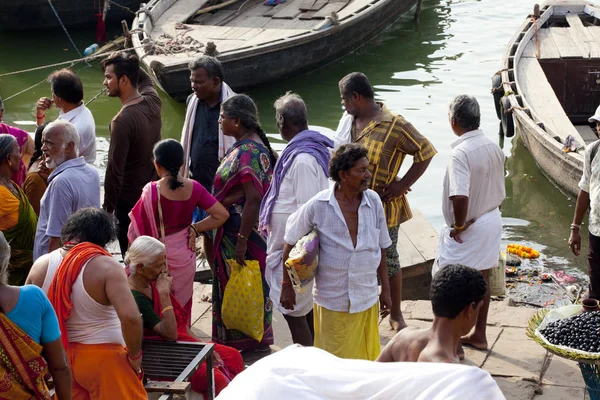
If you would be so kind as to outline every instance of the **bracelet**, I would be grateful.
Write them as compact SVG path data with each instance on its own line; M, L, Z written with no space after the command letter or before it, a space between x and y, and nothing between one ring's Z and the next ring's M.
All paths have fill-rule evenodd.
M282 285L291 285L293 284L289 281L282 280Z
M248 238L243 235L242 234L238 232L237 237L243 240L248 241Z
M461 226L457 226L455 222L453 225L452 223L452 228L457 229L455 230L459 230L459 231L464 229L466 224L464 224Z
M127 354L129 359L132 360L136 360L141 358L142 357L142 353L143 353L141 349L140 348L138 356L134 357L130 357L132 356L128 353Z
M46 118L46 116L44 113L42 116L38 116L36 113L36 119L41 119Z
M173 306L168 306L164 308L161 312L161 314L164 314L166 312L174 309Z
M581 225L579 224L572 223L570 227L570 230L579 230L581 227Z
M199 232L198 231L194 225L195 224L191 224L190 226L194 231L197 238L199 236Z

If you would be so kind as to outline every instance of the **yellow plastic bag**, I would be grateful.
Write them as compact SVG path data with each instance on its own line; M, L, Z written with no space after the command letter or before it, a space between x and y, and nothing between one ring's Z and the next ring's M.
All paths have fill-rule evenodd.
M259 262L255 260L246 260L246 265L242 266L232 259L227 260L231 270L231 273L225 289L222 307L222 318L227 329L235 329L260 342L264 334L264 305L262 279Z

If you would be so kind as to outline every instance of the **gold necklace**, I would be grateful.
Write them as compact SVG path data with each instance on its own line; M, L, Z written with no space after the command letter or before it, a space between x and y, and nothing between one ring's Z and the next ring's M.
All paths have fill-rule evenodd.
M1 185L7 188L15 197L19 199L20 197L19 193L15 188L11 181L9 180L3 179L0 181L0 185Z
M142 97L141 93L140 95L137 96L131 99L130 99L122 104L122 107L124 107L124 106L132 101Z
M238 140L237 141L237 142L241 142L242 141L249 136L252 132L250 132L246 134Z

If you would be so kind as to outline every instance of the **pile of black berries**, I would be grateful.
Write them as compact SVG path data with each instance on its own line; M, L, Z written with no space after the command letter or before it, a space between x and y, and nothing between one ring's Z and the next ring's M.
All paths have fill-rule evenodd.
M588 352L600 352L600 311L587 312L565 319L551 322L540 332L551 344L564 346L570 348Z

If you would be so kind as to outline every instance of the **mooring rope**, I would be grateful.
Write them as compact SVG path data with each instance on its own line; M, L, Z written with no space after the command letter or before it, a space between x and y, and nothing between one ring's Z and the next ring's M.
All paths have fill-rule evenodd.
M48 0L48 2L51 8L59 22L61 26L71 43L74 48L81 58L82 57L83 57L82 53L80 52L75 43L71 37L62 21L57 12L51 1L52 0Z

